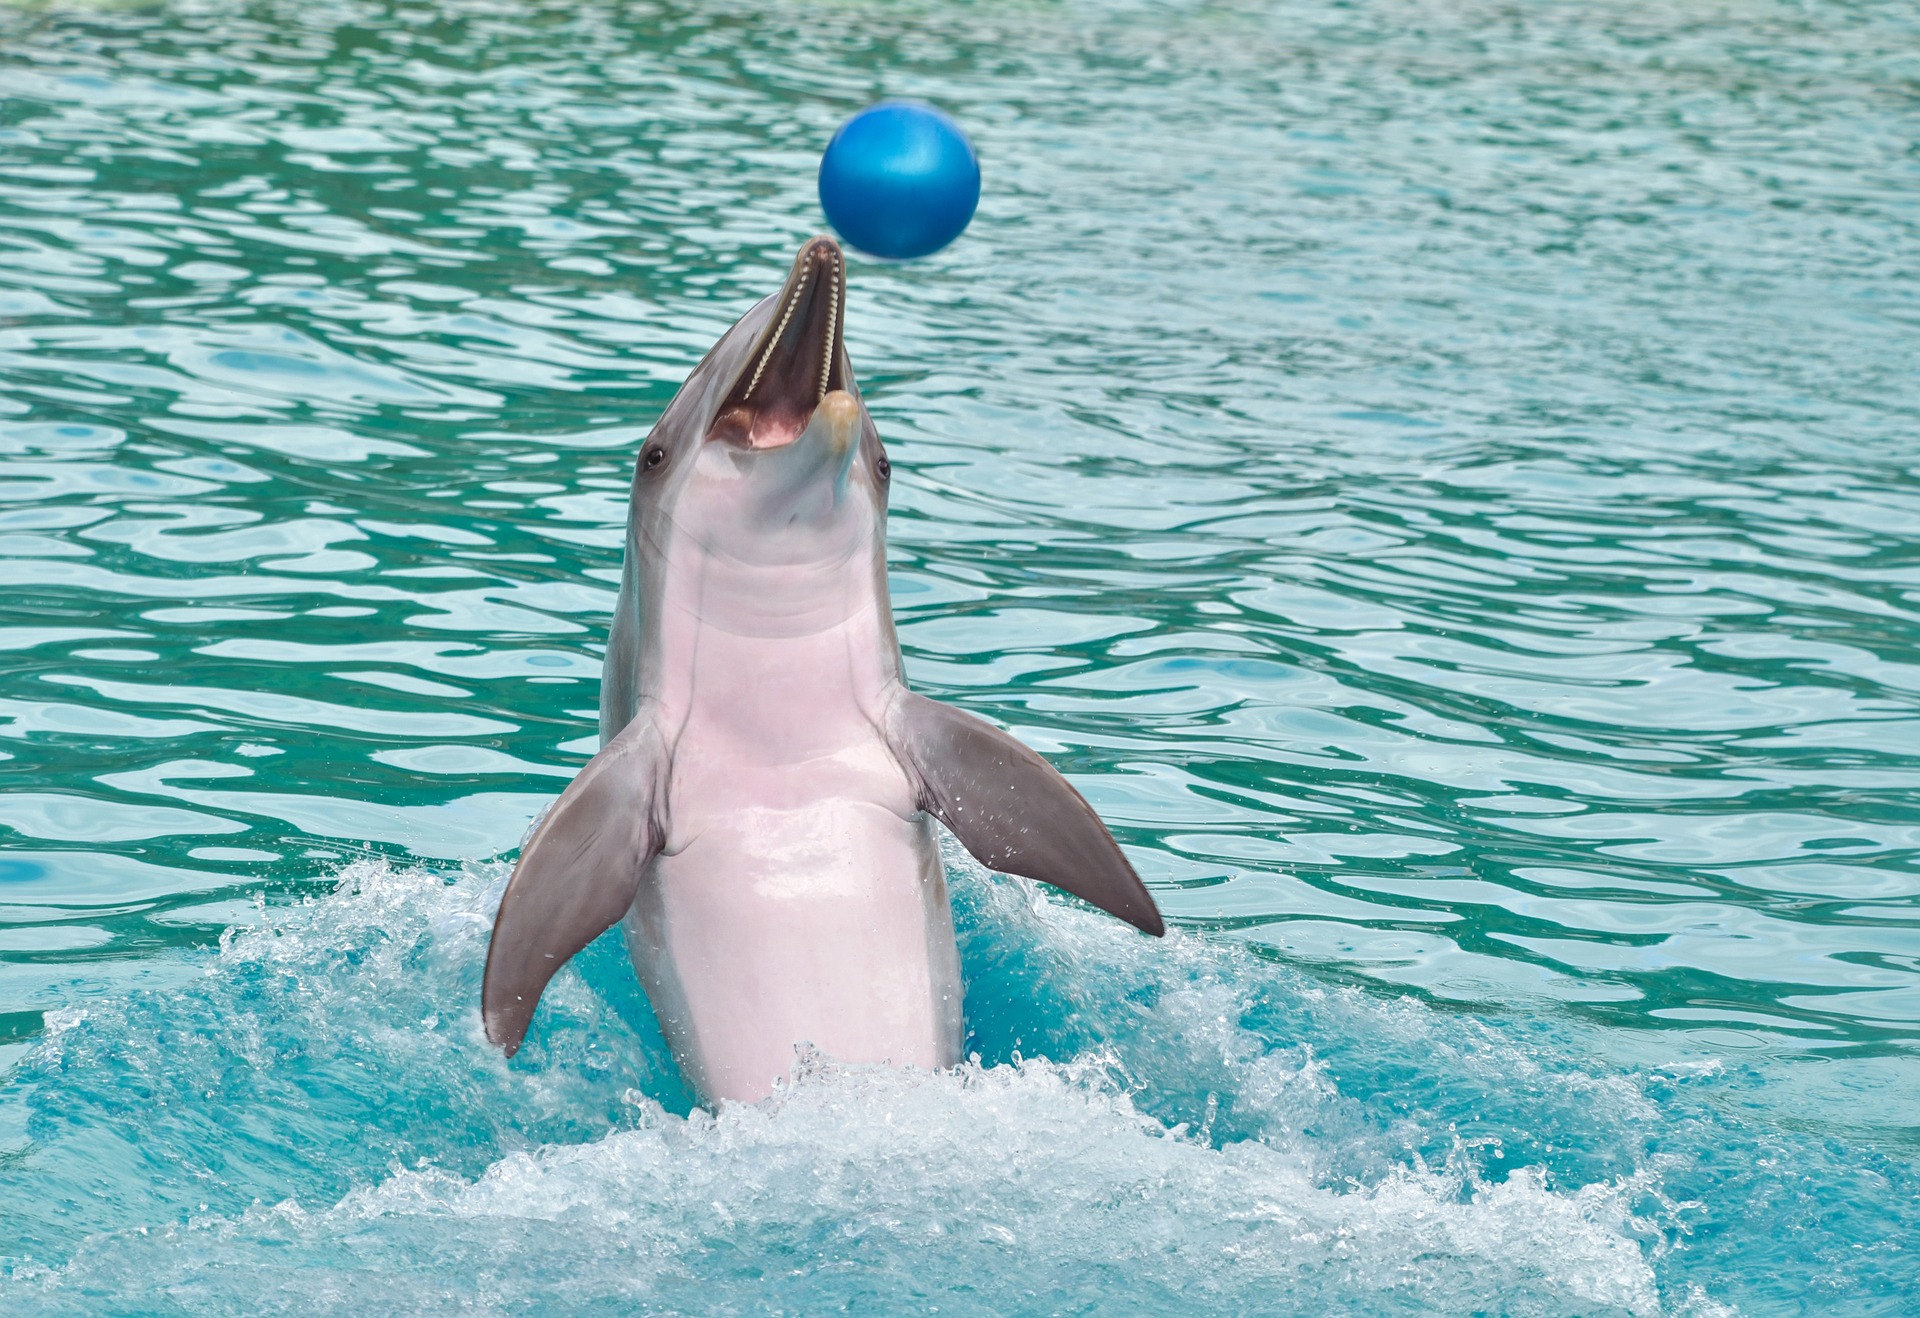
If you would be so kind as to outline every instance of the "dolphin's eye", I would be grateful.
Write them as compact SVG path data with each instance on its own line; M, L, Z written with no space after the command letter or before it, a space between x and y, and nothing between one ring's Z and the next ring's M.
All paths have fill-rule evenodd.
M890 461L883 455L876 461L876 470L879 477L882 481L890 480L891 468Z
M642 460L644 469L650 471L659 467L665 461L666 452L663 446L655 445L648 448L645 452Z

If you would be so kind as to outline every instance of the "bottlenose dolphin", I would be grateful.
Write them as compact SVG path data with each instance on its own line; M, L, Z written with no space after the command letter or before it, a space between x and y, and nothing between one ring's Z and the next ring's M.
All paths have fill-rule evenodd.
M511 1056L521 1045L543 988L566 961L616 922L678 1063L703 1101L762 1099L792 1071L801 1044L841 1061L943 1068L959 1062L962 1031L958 954L933 818L987 867L1056 885L1157 937L1165 927L1148 891L1087 802L1039 755L988 723L907 690L888 598L883 534L891 468L844 349L845 267L839 246L824 236L804 245L781 292L760 302L721 338L680 389L642 446L633 482L622 580L602 677L601 748L530 836L506 889L494 925L481 1001L487 1037Z

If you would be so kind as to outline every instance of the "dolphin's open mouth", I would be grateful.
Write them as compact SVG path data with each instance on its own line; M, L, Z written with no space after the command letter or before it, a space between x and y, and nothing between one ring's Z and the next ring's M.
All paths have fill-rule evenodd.
M767 329L720 406L707 437L753 448L774 448L791 442L803 432L820 401L829 391L848 388L842 361L845 266L841 250L831 238L815 237L800 250Z

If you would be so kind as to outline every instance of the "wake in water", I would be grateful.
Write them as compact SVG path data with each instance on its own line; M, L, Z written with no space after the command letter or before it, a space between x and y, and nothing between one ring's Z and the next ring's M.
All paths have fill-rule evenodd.
M1576 1064L1546 1025L1499 1025L1327 986L1230 946L1182 935L1150 947L1104 920L974 872L956 884L973 1060L949 1074L850 1069L807 1058L777 1098L760 1107L694 1110L615 940L605 939L554 982L522 1058L509 1066L484 1040L475 1007L488 927L506 872L495 865L448 876L361 862L328 898L263 909L258 926L230 933L188 991L148 994L58 1017L0 1094L13 1133L4 1198L7 1311L342 1312L552 1308L570 1312L899 1312L1711 1314L1735 1291L1775 1299L1813 1282L1769 1267L1769 1233L1795 1222L1804 1259L1820 1200L1866 1159L1742 1130L1714 1112L1712 1075L1606 1074ZM1839 1296L1903 1283L1895 1263L1863 1259L1851 1240L1831 1242Z

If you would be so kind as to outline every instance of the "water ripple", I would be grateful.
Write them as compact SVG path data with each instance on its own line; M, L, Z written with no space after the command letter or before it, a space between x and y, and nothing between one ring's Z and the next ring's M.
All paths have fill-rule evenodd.
M496 856L587 753L633 453L678 379L814 228L814 153L846 112L882 93L935 98L975 132L989 188L967 242L916 265L854 263L849 344L898 467L890 560L909 672L922 689L1003 721L1057 760L1111 820L1175 921L1382 992L1589 1021L1629 1057L1651 1046L1875 1070L1920 1034L1920 575L1910 543L1920 504L1911 132L1913 11L1867 0L1679 11L1573 3L1002 10L461 4L423 14L381 1L245 4L0 10L0 757L0 1034L30 1040L50 1008L113 992L217 934L242 897L295 900L342 858Z

